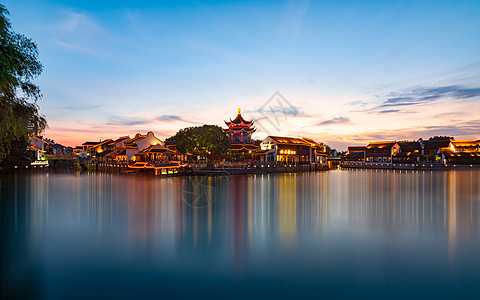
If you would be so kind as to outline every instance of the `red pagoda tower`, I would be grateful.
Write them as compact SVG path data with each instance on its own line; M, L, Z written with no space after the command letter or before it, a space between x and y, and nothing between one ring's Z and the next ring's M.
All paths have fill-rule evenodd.
M251 154L260 148L252 143L251 134L256 131L253 120L248 121L243 118L241 114L241 108L238 109L238 114L234 120L230 120L229 122L225 121L225 123L228 127L227 129L223 129L224 131L229 137L231 141L231 145L229 151L235 158L235 154L242 154L242 157L245 157L247 153Z

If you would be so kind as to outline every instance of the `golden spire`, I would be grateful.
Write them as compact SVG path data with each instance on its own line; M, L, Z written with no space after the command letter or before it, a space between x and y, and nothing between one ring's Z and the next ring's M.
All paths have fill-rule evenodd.
M238 108L238 114L242 113L241 112L241 108Z

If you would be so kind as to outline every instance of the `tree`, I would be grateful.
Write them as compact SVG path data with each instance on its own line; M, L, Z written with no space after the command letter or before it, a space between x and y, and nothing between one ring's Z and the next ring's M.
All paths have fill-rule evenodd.
M179 130L174 136L166 139L166 141L172 141L176 142L177 150L184 154L190 153L194 155L203 156L211 155L214 156L220 156L225 154L230 145L230 141L227 136L223 131L221 127L214 125L202 125L204 126L190 127Z
M430 137L429 140L454 140L454 137L446 136L433 136L435 137Z
M11 30L11 24L7 17L10 12L0 3L0 168L7 168L12 165L23 164L27 162L27 148L29 135L41 133L47 126L46 118L38 114L37 100L42 97L39 87L31 81L41 74L43 67L38 59L38 50L35 42L28 38Z

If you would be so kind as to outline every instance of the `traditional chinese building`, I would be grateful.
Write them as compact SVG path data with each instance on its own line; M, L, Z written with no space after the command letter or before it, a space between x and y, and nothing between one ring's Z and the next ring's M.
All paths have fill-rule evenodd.
M346 154L343 158L343 161L348 162L365 162L365 160L366 146L349 146Z
M376 142L368 144L365 151L366 161L368 163L387 163L392 164L392 159L393 155L395 155L400 152L400 147L396 141L391 141L387 142Z
M445 164L461 164L476 165L480 164L480 142L473 140L451 140L448 147L443 147L439 148L437 155L443 162Z
M248 121L243 118L241 114L241 108L238 109L238 114L234 120L230 120L229 122L224 121L228 128L222 130L228 135L231 142L228 153L230 159L235 160L242 160L246 158L251 158L254 152L259 149L259 146L255 145L252 140L251 135L256 131L253 120Z
M264 163L277 165L278 164L284 165L301 164L320 164L326 162L327 154L327 150L325 145L318 143L311 139L305 138L282 137L276 136L269 136L260 143L261 150L257 151L256 155L259 161Z

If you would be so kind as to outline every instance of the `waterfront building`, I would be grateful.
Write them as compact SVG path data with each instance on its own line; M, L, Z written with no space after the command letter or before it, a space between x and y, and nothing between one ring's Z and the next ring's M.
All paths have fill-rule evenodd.
M326 162L327 153L326 146L316 142L314 140L305 138L282 137L276 136L269 136L260 143L260 150L255 153L259 161L269 164L281 164L285 165L294 164L318 164Z
M421 142L423 146L422 153L422 155L426 156L427 161L434 161L436 160L438 156L437 155L440 148L442 148L449 147L451 139L449 138L443 138L445 139L440 139L424 140L420 139Z
M392 164L394 155L400 152L400 147L396 141L388 141L386 142L376 142L368 144L365 151L366 163L385 163Z
M443 147L439 148L437 155L445 165L451 164L463 164L476 165L480 164L480 142L473 140L451 140L448 147Z
M138 132L132 139L124 141L125 150L125 154L127 157L127 162L130 162L133 156L143 150L152 145L161 144L159 145L164 146L163 142L155 136L153 132L149 131L146 135L142 135Z
M104 156L108 154L113 150L113 146L111 145L112 139L107 139L105 140L97 143L93 145L91 145L86 149L90 156L96 158L104 157Z
M156 144L148 147L140 151L132 157L132 161L137 162L163 163L173 161L182 161L182 155L178 152L161 145L162 144Z
M43 156L46 152L46 148L49 144L49 142L42 138L44 137L40 135L34 135L30 137L30 144L29 149L32 150L35 154L35 158L38 162L38 160L43 160Z
M230 140L231 144L229 148L227 153L227 157L231 160L237 160L252 159L252 155L259 150L259 146L254 144L251 135L256 131L253 120L248 121L243 118L241 114L241 110L239 107L238 112L236 119L228 121L224 121L227 126L227 128L223 130Z
M417 141L401 141L397 142L401 149L393 156L393 163L415 163L420 162L422 156L423 144L421 138Z
M86 141L88 142L84 142L81 147L82 147L83 151L87 151L87 149L99 143L100 142L94 142ZM78 145L76 148L79 147Z
M366 146L349 146L346 154L343 158L344 161L351 162L365 162L366 148Z

